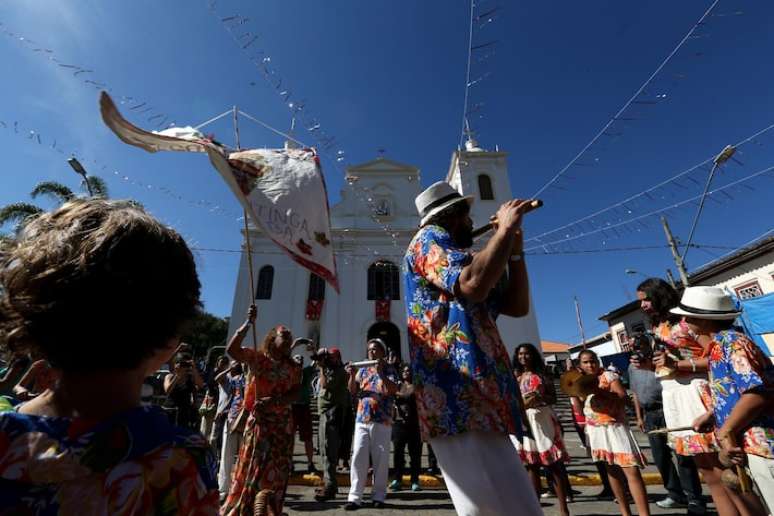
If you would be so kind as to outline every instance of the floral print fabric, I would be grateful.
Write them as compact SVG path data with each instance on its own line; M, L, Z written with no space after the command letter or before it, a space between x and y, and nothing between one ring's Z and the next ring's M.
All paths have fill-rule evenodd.
M644 467L646 459L633 436L626 419L624 403L598 397L597 393L585 398L584 413L587 423L585 429L593 462L604 462L622 467ZM610 392L613 382L619 379L618 375L609 371L604 371L599 376L599 381L598 385L600 390Z
M548 466L558 461L569 462L570 457L566 450L562 435L562 429L557 417L552 408L543 402L526 409L526 417L532 436L524 435L520 441L514 438L513 441L524 464ZM533 394L546 395L548 385L541 375L525 371L520 377L518 382L523 397Z
M753 390L770 395L774 386L774 368L757 345L741 332L731 329L715 334L709 353L710 369L710 383L716 421L716 428L721 428L744 393ZM774 458L774 416L764 414L753 420L750 426L744 431L741 445L746 453L768 458Z
M359 386L356 422L365 424L370 423L392 424L392 416L395 397L387 394L387 390L382 379L374 366L359 369L356 375L356 380ZM391 381L397 384L397 374L392 366L386 366L383 373Z
M243 348L248 356L247 362L252 372L251 384L255 394L255 403L247 421L237 463L234 470L228 496L221 513L225 515L253 515L255 498L262 489L274 490L276 504L274 509L277 514L281 514L291 466L293 446L293 422L290 402L284 403L270 402L262 405L260 399L266 397L276 398L285 395L301 385L302 367L291 360L275 361L263 353Z
M519 397L515 381L511 373L510 360L495 323L501 298L495 290L485 302L471 302L454 294L454 287L463 269L473 259L470 253L455 246L448 232L439 226L429 225L420 229L411 242L404 258L403 268L405 279L409 341L413 378L417 391L417 401L421 432L424 439L476 430L498 432L521 435Z
M157 407L140 407L96 424L85 419L36 416L12 412L0 415L0 514L59 515L139 515L156 514L215 515L218 510L218 493L215 478L215 463L208 444L198 433L171 425L165 413Z

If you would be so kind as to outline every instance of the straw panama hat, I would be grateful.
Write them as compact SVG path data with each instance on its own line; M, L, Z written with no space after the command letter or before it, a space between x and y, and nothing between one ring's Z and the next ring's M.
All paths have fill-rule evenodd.
M718 287L699 286L686 288L678 306L670 310L671 313L688 317L693 317L698 319L719 320L729 320L737 318L741 313L736 307L731 297L722 289Z
M420 217L421 217L420 226L424 226L432 217L447 208L461 201L466 201L470 207L473 203L473 196L463 196L449 184L443 181L440 181L433 184L417 196L415 200L415 204Z

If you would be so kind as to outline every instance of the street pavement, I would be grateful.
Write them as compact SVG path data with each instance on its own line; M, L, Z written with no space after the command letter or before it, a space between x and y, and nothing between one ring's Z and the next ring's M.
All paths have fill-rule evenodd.
M595 465L589 460L573 425L569 400L559 391L557 404L555 408L563 427L565 444L572 459L567 468L575 491L574 502L569 505L571 515L611 515L620 514L617 504L612 501L600 501L594 496L601 491ZM371 509L366 504L354 514L391 516L402 514L437 516L455 514L451 500L442 484L442 477L422 475L423 491L413 492L405 489L398 492L388 492L386 509ZM347 474L340 476L345 485L340 484L339 495L335 501L319 503L314 500L315 476L301 474L293 476L287 495L285 509L288 515L315 514L323 515L344 514L343 508L348 490ZM634 428L635 437L651 463L642 471L648 486L651 513L655 515L681 515L686 513L685 508L662 509L656 506L655 502L665 497L665 491L652 461L647 437ZM302 443L297 442L294 453L294 463L297 471L306 471L306 462ZM545 514L550 516L559 515L559 510L554 497L540 499ZM708 504L709 514L714 514L706 485L704 491ZM427 468L426 447L423 447L422 467ZM315 456L317 467L321 468L320 457ZM369 500L370 490L368 486L364 499ZM518 508L514 508L514 516L519 514ZM525 488L529 486L514 486L514 489ZM632 511L636 513L635 505L631 503Z

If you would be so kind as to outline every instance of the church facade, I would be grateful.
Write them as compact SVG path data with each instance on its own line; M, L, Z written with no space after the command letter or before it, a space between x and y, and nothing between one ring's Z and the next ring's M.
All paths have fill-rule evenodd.
M321 346L340 348L344 361L365 359L367 338L381 337L401 360L409 360L403 281L401 270L403 255L418 227L419 220L414 203L415 197L421 192L420 171L415 167L380 157L374 160L348 168L340 202L331 208L331 223L340 287L339 295L318 277L292 262L255 227L250 230L255 288L255 302L258 308L256 327L258 346L269 330L278 324L285 324L292 330L294 337L309 337L319 342ZM480 150L470 143L465 150L453 152L446 180L462 194L476 196L472 212L475 227L485 224L500 204L512 198L507 171L507 153ZM530 312L522 318L500 317L497 324L510 353L521 342L540 343L535 312L531 306ZM229 329L229 337L243 321L251 300L251 292L246 253L242 253ZM249 333L243 346L250 345L252 337Z

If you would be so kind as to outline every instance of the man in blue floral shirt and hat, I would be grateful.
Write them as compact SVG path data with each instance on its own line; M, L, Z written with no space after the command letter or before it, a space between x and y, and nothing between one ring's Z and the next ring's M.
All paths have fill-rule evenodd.
M414 200L421 218L420 228L410 244L404 259L408 328L412 370L422 435L433 447L457 512L462 515L511 514L517 506L520 514L543 514L508 434L521 435L519 393L511 372L510 360L495 323L498 314L522 317L529 312L529 293L521 229L522 216L530 207L531 201L514 200L504 203L493 218L494 234L480 252L472 253L473 238L470 211L472 197L463 197L446 182L436 182ZM507 273L507 281L499 281Z

